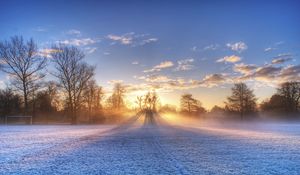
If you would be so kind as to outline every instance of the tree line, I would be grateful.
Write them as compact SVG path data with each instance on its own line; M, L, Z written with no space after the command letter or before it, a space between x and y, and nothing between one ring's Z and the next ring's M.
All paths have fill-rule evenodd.
M7 74L10 84L6 89L0 90L0 116L17 115L31 115L36 119L40 116L61 116L67 116L67 120L74 124L78 123L78 117L83 115L88 118L88 122L93 122L96 116L101 115L104 101L104 92L102 87L97 84L94 78L96 67L88 64L84 61L85 54L79 48L72 46L56 44L51 47L50 53L50 58L40 53L36 43L32 39L25 41L22 36L15 36L8 40L0 42L0 69ZM125 89L120 83L116 83L112 94L105 103L110 107L107 108L118 110L125 107L124 99ZM55 77L55 81L45 81L46 74L50 74ZM47 65L51 62L53 67Z
M211 114L217 114L223 116L238 116L241 120L246 119L258 117L259 113L267 116L285 118L292 118L299 119L300 109L300 82L292 82L285 82L279 85L276 93L272 95L270 99L265 100L260 104L257 103L257 99L254 94L252 90L244 83L238 83L234 84L231 90L231 95L226 98L225 107L215 106L208 112ZM203 114L207 112L201 105L199 101L193 98L191 94L185 94L181 96L181 112L192 114Z
M15 36L8 40L0 42L0 69L7 74L10 84L6 89L0 89L0 116L17 115L17 114L28 115L32 115L36 121L40 115L47 119L60 117L76 125L82 115L89 122L96 122L98 116L103 116L104 111L123 111L128 109L125 98L127 92L125 86L120 83L115 83L113 91L109 97L105 97L103 88L97 84L94 77L96 67L88 64L84 60L85 56L82 50L74 46L59 44L55 44L50 48L49 57L40 53L36 43L32 39L25 41L22 36ZM286 82L279 86L276 93L269 100L265 100L262 104L257 105L257 99L250 88L244 83L234 84L231 95L227 99L224 107L215 106L210 112L219 112L239 115L241 119L261 111L269 113L284 114L294 114L299 113L300 82ZM137 96L135 103L139 111L144 110L171 112L179 111L173 105L160 105L159 98L155 91L151 91L142 96ZM182 94L180 101L180 112L184 114L193 115L197 116L208 112L202 105L201 102L193 97L192 94ZM46 74L51 74L55 79L51 81L45 81Z

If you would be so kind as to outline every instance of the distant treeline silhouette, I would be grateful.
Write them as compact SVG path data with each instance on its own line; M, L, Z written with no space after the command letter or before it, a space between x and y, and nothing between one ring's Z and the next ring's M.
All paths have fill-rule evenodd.
M113 91L110 96L105 97L104 89L96 83L94 77L96 67L90 65L84 61L85 54L78 48L73 46L58 44L53 45L48 51L47 55L40 53L36 43L31 39L25 42L22 36L14 36L9 40L0 42L0 69L7 74L10 84L4 89L0 90L0 117L12 115L29 115L33 116L34 122L46 122L50 121L65 122L70 122L74 124L81 122L90 122L88 123L103 122L110 115L115 112L120 114L125 111L133 111L128 106L126 102L126 87L121 83L115 83ZM242 119L256 116L260 113L266 113L272 115L280 115L284 117L293 116L292 114L299 114L300 82L285 82L278 86L277 92L268 100L263 101L260 105L257 105L257 99L251 90L243 83L237 83L232 86L232 94L228 97L224 107L215 106L209 113L202 105L200 101L194 98L192 94L182 94L180 101L180 109L168 104L162 106L159 101L159 97L154 90L142 96L138 96L135 102L137 107L134 110L140 111L145 110L164 112L179 112L183 114L194 116L201 116L208 113L224 116L237 116ZM50 74L56 79L52 81L45 81L45 75Z

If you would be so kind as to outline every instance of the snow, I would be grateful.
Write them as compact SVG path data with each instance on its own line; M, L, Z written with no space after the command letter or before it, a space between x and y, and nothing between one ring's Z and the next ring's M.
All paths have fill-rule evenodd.
M6 126L0 126L0 174L173 174L277 174L300 174L300 125L287 123L215 124L196 121L188 121L182 122L178 119L172 119L168 116L155 116L154 120L142 116L139 118L135 117L121 125L81 125L77 126L59 125L51 126L47 125L17 126L10 125Z

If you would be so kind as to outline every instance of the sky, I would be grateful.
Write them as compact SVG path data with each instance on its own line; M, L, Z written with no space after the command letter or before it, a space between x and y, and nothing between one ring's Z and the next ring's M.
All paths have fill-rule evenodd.
M278 85L283 82L300 80L300 61L299 57L300 45L300 2L286 0L278 1L236 1L232 0L224 1L205 0L193 1L155 1L112 1L93 1L89 0L75 1L30 1L2 0L0 4L0 40L4 41L15 35L21 35L26 39L33 38L38 44L41 53L48 56L52 44L62 43L68 45L74 45L85 51L85 62L97 66L95 78L98 84L104 87L108 94L114 82L122 82L129 92L128 97L132 103L137 95L141 95L150 90L155 90L160 96L161 104L167 104L178 105L181 94L190 93L202 102L203 106L209 109L215 105L224 105L225 98L230 95L230 89L234 83L243 82L253 89L259 102L268 98L275 92ZM0 72L0 86L5 87L9 80L6 73ZM53 79L49 73L46 79ZM52 71L50 63L48 71Z

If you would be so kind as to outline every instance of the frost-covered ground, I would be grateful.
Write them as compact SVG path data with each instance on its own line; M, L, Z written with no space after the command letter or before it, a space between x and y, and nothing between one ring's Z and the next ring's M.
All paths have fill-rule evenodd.
M300 124L277 124L273 123L265 124L211 124L192 121L179 122L175 118L165 116L152 118L146 118L142 116L139 118L135 117L121 125L62 126L0 126L0 174L173 174L290 174L300 174Z

